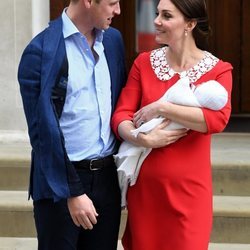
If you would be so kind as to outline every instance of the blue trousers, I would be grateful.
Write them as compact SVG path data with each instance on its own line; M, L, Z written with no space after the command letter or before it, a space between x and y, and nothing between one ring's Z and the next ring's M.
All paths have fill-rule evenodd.
M105 167L101 170L93 171L86 169L77 170L86 191L86 193L93 202L99 216L97 218L97 223L92 230L85 230L81 227L78 227L74 224L69 212L67 205L67 200L63 199L56 203L51 199L46 199L34 201L34 215L37 232L38 244L38 250L117 250L117 245L121 212L121 203L120 192L117 175L116 166Z

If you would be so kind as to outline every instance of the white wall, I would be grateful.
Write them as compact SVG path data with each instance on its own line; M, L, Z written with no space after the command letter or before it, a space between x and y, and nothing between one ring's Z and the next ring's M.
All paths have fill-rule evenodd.
M50 14L49 7L50 1L48 0L32 0L32 33L34 37L37 34L47 26L49 21Z
M0 140L19 140L22 138L26 138L27 133L27 129L22 106L17 79L17 69L20 59L23 50L32 37L45 27L46 27L49 20L49 0L5 0L0 2L0 8L1 12L0 19L0 32L1 36L0 49L0 109Z

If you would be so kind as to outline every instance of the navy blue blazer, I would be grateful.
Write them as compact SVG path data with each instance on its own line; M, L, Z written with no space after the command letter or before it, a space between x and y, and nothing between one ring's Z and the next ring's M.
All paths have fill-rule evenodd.
M58 117L52 96L53 89L57 83L58 78L66 53L65 44L62 29L62 20L61 17L49 23L49 27L35 37L24 50L18 69L18 79L26 118L28 126L28 131L32 148L31 161L30 186L29 193L34 200L46 198L52 198L56 201L62 198L66 198L80 195L84 193L84 189L74 168L67 156L64 143L64 139L59 124ZM111 80L112 106L113 111L116 103L122 87L125 83L126 79L124 48L120 32L112 27L105 31L103 41L105 54L107 59Z

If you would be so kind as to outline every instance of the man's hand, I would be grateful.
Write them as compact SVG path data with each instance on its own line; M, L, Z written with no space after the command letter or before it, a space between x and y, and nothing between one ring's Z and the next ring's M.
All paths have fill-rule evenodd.
M94 206L92 202L86 194L80 196L68 198L67 202L69 211L72 218L76 226L80 227L81 226L85 229L93 229L93 225L97 223L97 218L96 218L98 215Z

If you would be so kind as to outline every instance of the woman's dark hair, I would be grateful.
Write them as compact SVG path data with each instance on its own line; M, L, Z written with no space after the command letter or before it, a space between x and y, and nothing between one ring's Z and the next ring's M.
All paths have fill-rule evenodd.
M184 15L185 19L190 20L195 20L197 23L196 27L193 30L193 34L197 47L203 50L208 50L209 46L208 46L210 30L208 16L206 2L205 0L171 0L171 1L182 14Z

